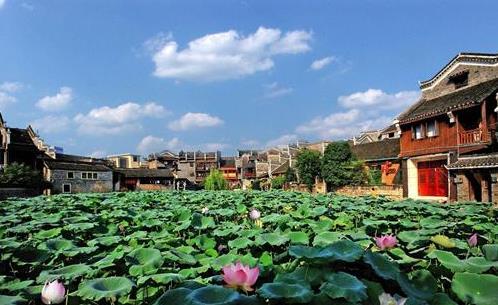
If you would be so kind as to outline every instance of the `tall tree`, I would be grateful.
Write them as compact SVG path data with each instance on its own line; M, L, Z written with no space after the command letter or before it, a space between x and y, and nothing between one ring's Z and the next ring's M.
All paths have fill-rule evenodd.
M314 151L305 149L298 154L296 167L297 167L299 181L307 185L309 190L311 190L315 182L315 178L320 176L321 172L320 170L321 164L321 155L318 151Z
M333 187L338 187L350 184L358 185L364 183L367 178L365 175L364 165L361 161L357 161L355 156L353 154L347 141L337 141L329 144L325 150L324 155L322 160L321 173L328 186Z

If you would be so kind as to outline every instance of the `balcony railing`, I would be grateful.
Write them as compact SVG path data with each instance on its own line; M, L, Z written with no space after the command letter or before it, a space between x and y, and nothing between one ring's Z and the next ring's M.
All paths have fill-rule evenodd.
M484 144L489 143L491 139L491 133L486 130L482 128L478 128L478 129L469 130L467 131L463 131L459 133L459 144L461 145L465 145Z

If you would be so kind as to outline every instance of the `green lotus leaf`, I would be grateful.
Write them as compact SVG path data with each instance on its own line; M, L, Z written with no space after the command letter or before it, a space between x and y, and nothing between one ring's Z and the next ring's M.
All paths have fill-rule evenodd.
M0 248L1 250L10 249L14 249L19 247L23 244L15 240L15 238L6 238L0 240Z
M48 239L53 238L61 234L62 228L52 228L54 229L40 231L35 234L34 237L34 238L39 239Z
M442 235L438 235L431 237L431 239L430 240L436 244L444 248L452 248L456 247L456 245L454 241L450 238L448 236Z
M291 244L302 244L306 245L309 244L309 237L307 233L303 232L289 232L288 231L287 236L290 240Z
M401 248L397 247L395 248L389 249L389 254L391 254L394 258L398 264L410 264L415 263L420 261L420 259L417 259L407 255Z
M398 274L397 281L403 291L407 296L412 297L418 299L427 300L431 300L437 291L438 285L436 280L431 273L427 270L423 270L425 269L415 271L409 274L410 278L406 275L402 273Z
M495 262L487 260L483 257L471 257L464 261L466 266L465 271L467 271L473 273L483 273L494 267L498 267L498 262Z
M431 305L459 305L451 299L447 294L441 293L437 293L434 297L431 302Z
M465 270L465 264L457 257L452 253L447 251L438 250L434 250L427 256L430 258L435 258L446 268L452 271L453 272L460 272Z
M218 286L207 286L192 291L192 292L185 297L186 304L197 305L237 305L240 295L235 290Z
M237 238L228 242L228 247L229 245L230 249L243 249L253 244L253 241L245 237L239 237L241 238Z
M319 262L333 262L338 260L348 262L353 262L359 259L363 254L363 249L357 244L349 240L342 240L334 243L324 248L301 246L291 246L289 249L289 255L299 258L304 258Z
M400 272L399 268L397 263L391 261L385 256L379 253L375 253L368 251L370 252L366 252L363 258L364 262L370 265L377 275L384 279L389 279L393 280L396 279Z
M324 278L328 271L321 268L305 266L296 268L293 272L287 273L280 273L275 277L274 282L280 282L292 284L302 284L304 281L313 287L319 286L322 283Z
M326 294L333 299L339 299L343 298L352 303L362 302L368 298L367 291L367 287L359 280L354 276L347 273L341 272L336 273L330 273L326 275L326 282L321 285L320 290Z
M127 278L123 277L109 277L105 278L102 278L90 280L85 281L80 284L76 293L79 296L84 299L89 299L94 301L98 301L105 298L105 299L116 298L121 296L128 295L134 286L133 282Z
M178 288L167 291L161 297L154 302L153 305L160 305L181 304L188 304L186 298L192 291L191 289L183 288Z
M43 270L37 278L37 283L43 283L48 280L48 281L52 281L56 279L64 279L70 281L72 281L78 278L88 274L92 271L88 265L82 264L77 264L73 265L70 265L60 268L52 270Z
M368 299L367 303L370 305L380 305L379 297L383 292L384 294L384 290L381 284L374 282L366 280L362 280L363 284L367 287L367 293Z
M52 252L61 252L69 250L75 247L72 241L65 239L59 238L61 239L52 239L48 240L43 244L41 244L39 248L42 249L46 249Z
M498 300L498 282L498 277L494 275L486 274L460 273L456 273L452 281L452 290L462 302L466 304L479 305L496 305Z
M273 246L279 246L284 244L288 242L289 238L281 233L265 233L258 235L256 239L256 244L260 245L269 244Z
M94 223L86 222L83 222L79 223L71 223L64 226L64 230L70 231L73 232L78 233L86 231L95 227L95 225Z
M21 264L26 264L37 265L42 263L48 260L49 256L49 252L46 250L29 247L22 247L24 248L19 248L13 251L13 260Z
M14 292L26 289L28 287L35 281L31 280L28 280L22 281L17 279L13 281L0 284L0 290L6 290L10 292Z
M102 236L89 241L88 244L88 245L92 247L98 245L110 246L118 243L121 241L121 237L119 236Z
M278 302L285 302L299 304L305 304L311 301L313 297L313 293L309 287L305 285L299 284L292 284L281 282L275 283L266 283L261 286L257 291L257 292L261 298L270 300Z
M162 273L160 274L156 274L147 276L139 277L137 284L140 285L144 283L150 279L151 280L159 284L169 284L173 282L180 282L184 280L184 277L178 274L174 273Z
M132 276L153 274L163 265L164 261L160 251L156 249L152 248L140 248L133 251L124 258L129 266L130 264L129 272Z
M498 261L498 244L488 244L482 246L482 250L486 259L490 261Z
M16 305L25 304L26 302L26 300L19 296L12 296L4 295L0 295L0 305Z
M338 241L344 236L340 233L336 232L322 232L318 234L314 238L313 242L313 246L326 246Z

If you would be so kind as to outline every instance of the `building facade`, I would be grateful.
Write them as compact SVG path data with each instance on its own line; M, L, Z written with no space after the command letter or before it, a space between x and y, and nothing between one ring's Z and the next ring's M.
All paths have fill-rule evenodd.
M430 79L419 84L422 94L421 99L399 116L395 126L401 134L400 141L400 153L404 174L404 195L411 198L436 199L441 201L456 200L498 201L498 191L496 182L498 175L496 126L497 122L498 62L498 54L460 53Z
M115 168L139 168L148 166L146 164L142 164L141 157L140 155L130 154L131 153L127 153L123 154L113 155L107 156L107 159L112 163Z

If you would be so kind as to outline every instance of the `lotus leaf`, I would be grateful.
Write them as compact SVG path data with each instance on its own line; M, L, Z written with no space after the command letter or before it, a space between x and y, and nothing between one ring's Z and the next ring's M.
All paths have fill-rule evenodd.
M326 275L326 281L320 288L321 291L327 294L330 298L334 299L338 299L343 298L352 303L360 302L368 299L366 286L359 280L354 276L347 273L341 272L336 273L330 273Z
M4 295L0 295L0 305L16 305L25 304L26 302L26 300L19 296L12 296Z
M399 267L396 263L391 261L383 255L378 253L366 252L363 258L365 262L371 266L378 276L385 279L389 279L393 280L397 278L400 273Z
M123 277L109 277L105 278L102 278L85 281L80 284L77 291L77 295L84 299L88 299L98 301L105 298L106 299L115 298L129 294L131 290L134 286L133 282L127 278Z
M128 265L130 265L129 272L131 276L154 274L161 267L164 262L164 260L159 250L152 248L140 248L133 251L125 257Z
M452 290L458 297L461 301L467 304L480 305L496 305L498 300L498 282L498 277L493 275L485 274L461 273L456 273L452 281Z
M300 284L292 284L281 282L274 283L266 283L261 286L257 291L257 292L263 299L267 299L279 302L280 301L284 301L292 303L301 304L305 304L311 301L313 294L309 286L304 285Z
M91 268L84 264L77 264L73 265L69 265L61 268L50 270L46 270L41 272L37 279L37 283L43 283L48 280L51 281L57 279L75 280L77 278L85 275L91 273Z

